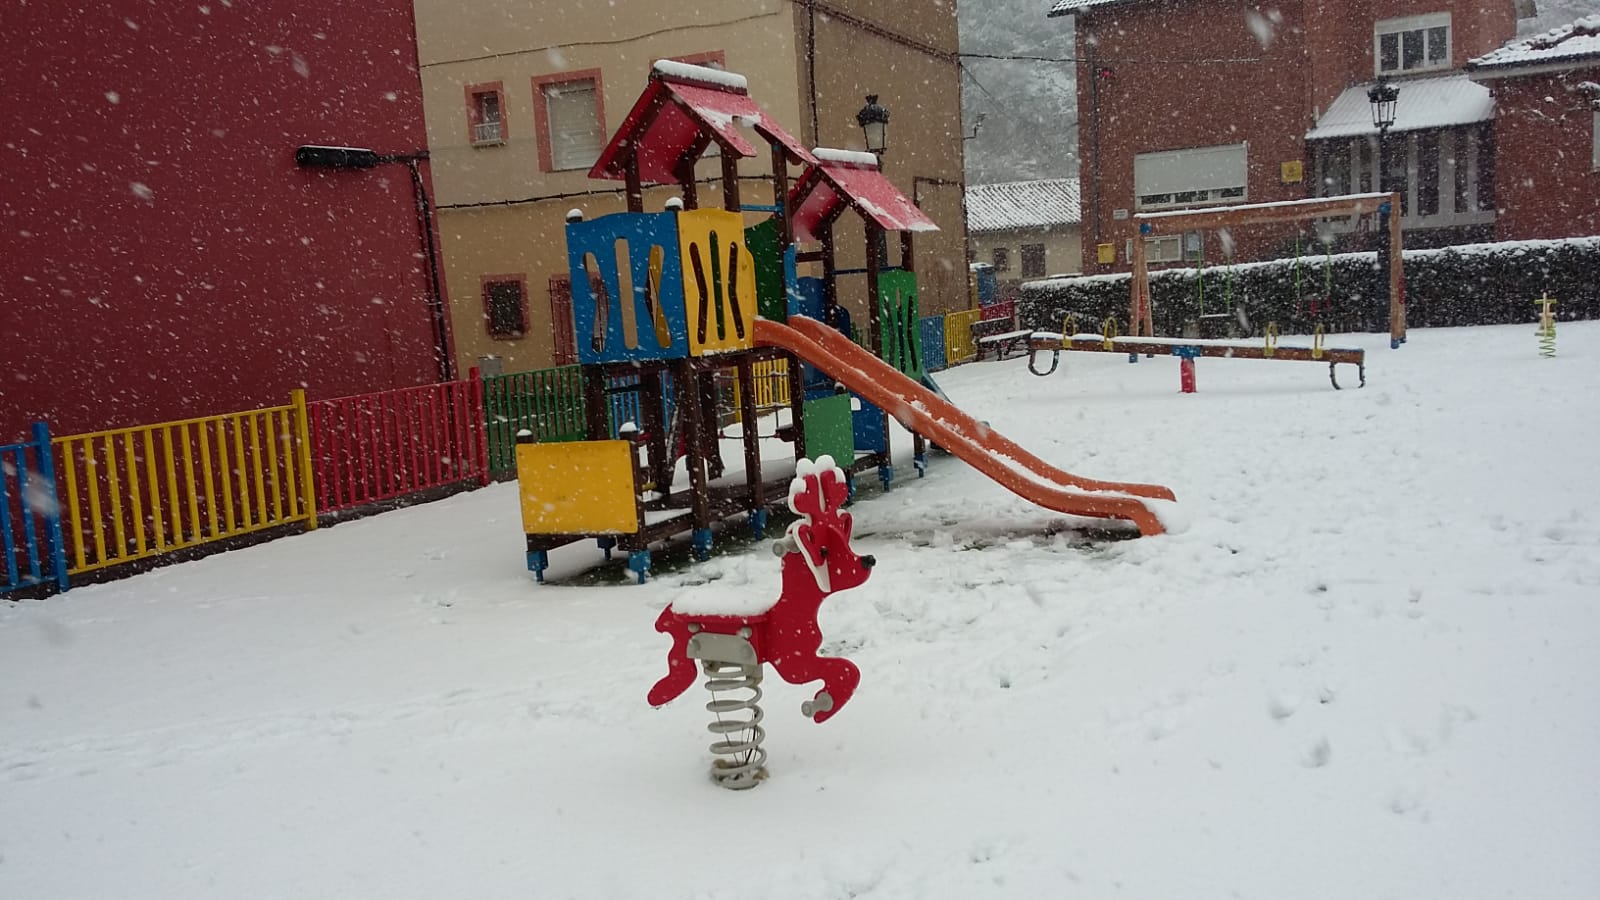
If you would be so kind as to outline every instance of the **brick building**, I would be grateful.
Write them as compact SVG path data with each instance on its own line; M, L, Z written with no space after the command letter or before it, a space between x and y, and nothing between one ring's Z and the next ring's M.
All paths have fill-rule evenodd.
M1397 190L1402 196L1402 222L1408 246L1441 245L1495 237L1494 103L1489 90L1465 73L1466 63L1499 47L1515 33L1519 5L1513 0L1433 0L1425 6L1398 0L1287 0L1269 7L1238 0L1058 0L1050 15L1075 17L1083 193L1084 273L1127 270L1134 212L1279 201L1375 190ZM1153 265L1287 256L1295 252L1297 233L1291 228L1259 226L1218 233L1194 233L1151 241L1146 250ZM1385 177L1377 177L1378 139L1365 93L1380 76L1399 87L1398 114L1384 146ZM1356 223L1334 221L1321 236L1363 243L1363 236L1348 236Z
M1503 161L1501 177L1496 180L1497 229L1502 236L1526 239L1600 234L1600 15L1593 15L1545 34L1511 44L1469 62L1466 69L1473 80L1488 87L1494 98L1496 152Z
M449 359L440 296L434 291L416 192L427 187L426 161L418 163L418 181L401 162L362 171L313 170L296 166L298 144L340 144L400 155L427 147L410 0L308 4L279 0L203 6L110 0L97 4L8 3L0 38L9 66L0 118L6 186L0 192L0 332L0 443L20 435L30 420L48 419L57 434L116 427L285 403L289 390L306 385L314 398L434 382Z

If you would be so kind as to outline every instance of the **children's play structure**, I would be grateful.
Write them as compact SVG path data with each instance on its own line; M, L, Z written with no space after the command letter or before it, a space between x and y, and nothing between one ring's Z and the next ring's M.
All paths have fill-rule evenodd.
M846 480L873 470L887 490L892 482L890 415L915 434L913 456L922 475L928 438L1035 504L1070 515L1127 520L1145 535L1164 531L1149 501L1174 499L1165 487L1081 479L1047 465L952 406L928 380L921 361L914 234L938 227L883 175L876 157L866 153L804 148L750 98L743 76L674 62L658 62L640 96L590 172L590 177L625 181L628 211L586 221L574 210L566 226L576 340L586 400L585 440L555 443L518 442L517 466L528 566L542 581L551 548L585 538L628 553L628 566L642 582L650 566L650 545L687 533L697 557L710 553L714 523L744 514L758 536L801 459L831 456ZM755 365L781 361L788 367L789 422L777 431L793 443L792 458L763 460L753 386ZM724 464L717 439L718 374L732 371L743 423L743 466ZM611 376L623 376L640 395L640 422L611 440L605 403ZM770 155L771 206L743 204L738 161L759 156L758 144ZM838 266L834 227L845 214L860 215L865 231L865 268L849 271ZM722 208L701 208L694 164L715 144L720 156ZM855 345L841 279L864 274L866 325ZM644 211L645 184L677 185L680 194L660 212ZM898 265L889 266L890 232L899 236ZM800 276L799 266L820 266L820 277ZM674 485L680 457L689 483ZM762 222L746 224L751 213L771 214ZM789 166L802 169L791 184Z
M1536 334L1541 357L1552 358L1556 355L1556 323L1553 307L1557 301L1546 293L1533 302L1542 305Z
M851 548L852 516L841 508L850 493L844 474L827 455L815 462L800 460L788 494L788 506L797 517L773 550L781 557L782 591L776 600L739 601L727 606L690 596L663 609L655 629L672 637L667 674L652 687L647 700L658 707L681 695L696 679L696 659L703 665L712 699L705 707L714 717L708 728L718 738L709 748L717 757L710 768L713 780L722 787L745 790L766 778L761 680L767 662L787 681L796 685L821 679L824 687L801 706L802 714L821 724L846 705L860 680L860 669L847 659L818 656L823 637L816 618L822 601L832 594L861 585L870 576L876 560L870 555L859 555Z
M1395 350L1406 341L1406 312L1400 217L1393 214L1400 202L1398 193L1370 193L1323 198L1141 214L1132 217L1138 237L1132 241L1129 336L1118 336L1115 320L1107 319L1101 334L1077 334L1070 316L1061 333L1035 332L1029 340L1029 369L1039 376L1055 372L1061 351L1125 353L1135 363L1140 356L1171 355L1180 359L1180 391L1191 394L1196 389L1195 360L1201 357L1327 362L1333 388L1340 388L1336 368L1341 363L1357 365L1359 386L1365 386L1364 349L1325 348L1323 327L1318 324L1311 346L1279 346L1276 324L1268 324L1263 342L1155 337L1145 240L1165 235L1183 235L1189 231L1278 223L1298 223L1328 218L1374 216L1380 245L1378 252L1379 274L1389 297L1390 345ZM1042 372L1037 366L1040 352L1052 353L1050 367ZM1319 297L1313 305L1330 303L1332 297ZM1296 270L1297 290L1299 283L1299 259L1297 242Z

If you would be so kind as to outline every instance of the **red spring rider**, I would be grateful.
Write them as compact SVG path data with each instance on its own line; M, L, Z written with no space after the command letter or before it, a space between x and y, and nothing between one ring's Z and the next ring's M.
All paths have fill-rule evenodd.
M696 680L695 660L701 660L713 698L706 707L716 718L708 728L719 738L709 749L719 756L710 767L713 781L732 790L750 788L765 778L760 681L768 661L787 682L799 684L821 679L824 686L802 706L802 713L820 724L847 704L859 681L861 671L847 659L817 656L823 637L816 618L822 601L830 594L865 583L875 563L874 557L857 555L851 548L852 516L840 509L849 494L844 474L827 455L814 462L800 460L789 493L789 508L799 516L773 550L782 557L782 591L776 601L751 603L734 612L695 608L693 598L679 600L662 611L655 629L674 638L668 654L668 673L648 692L651 705L660 706L681 695ZM718 696L728 690L742 695L725 699Z

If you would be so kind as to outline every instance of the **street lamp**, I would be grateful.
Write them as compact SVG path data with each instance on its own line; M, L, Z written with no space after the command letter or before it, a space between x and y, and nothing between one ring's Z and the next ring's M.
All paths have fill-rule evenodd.
M879 95L866 95L867 104L856 114L857 121L863 130L866 146L869 151L881 157L886 150L887 142L887 131L889 120L889 111L877 103Z
M1370 88L1367 94L1371 107L1373 123L1379 134L1376 164L1377 171L1376 186L1378 191L1383 192L1386 178L1385 156L1387 133L1395 122L1398 93L1398 89L1392 85L1386 77L1380 77L1376 84Z
M380 154L372 149L330 145L303 145L296 148L294 155L296 166L309 169L358 170L370 169L382 164L404 163L410 171L424 256L427 266L431 293L427 301L434 331L436 359L441 382L454 380L454 362L449 353L447 314L444 308L440 269L433 238L433 213L419 163L430 158L427 150L398 154Z

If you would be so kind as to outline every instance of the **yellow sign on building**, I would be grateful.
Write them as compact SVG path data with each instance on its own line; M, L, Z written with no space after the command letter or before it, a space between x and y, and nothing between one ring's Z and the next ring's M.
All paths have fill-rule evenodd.
M1115 243L1101 243L1097 245L1097 261L1101 264L1112 264L1116 262Z
M1281 162L1280 166L1282 183L1297 183L1303 181L1303 162L1299 160Z

